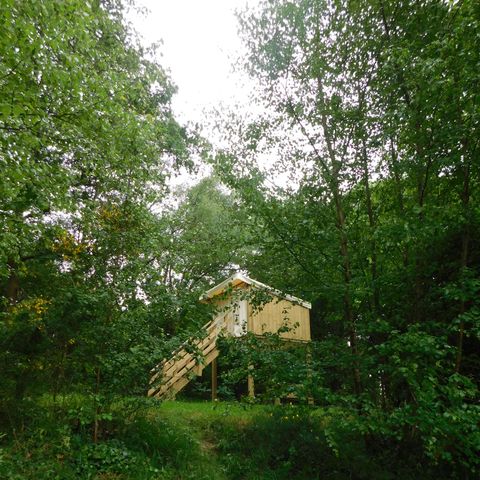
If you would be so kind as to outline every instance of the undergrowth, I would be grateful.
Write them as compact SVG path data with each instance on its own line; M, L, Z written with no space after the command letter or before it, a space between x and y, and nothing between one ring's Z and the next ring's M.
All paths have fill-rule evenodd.
M24 417L11 420L1 416L3 432L0 436L0 478L12 480L68 480L75 479L98 480L240 480L349 480L470 479L469 475L456 471L454 467L432 463L413 445L400 444L384 437L365 437L352 429L353 419L341 411L288 405L272 407L234 403L166 402L162 404L144 399L124 399L115 403L103 416L97 442L92 441L93 413L81 396L71 398L53 407L49 401L31 402L22 406Z
M58 406L54 409L32 404L23 408L25 414L20 423L12 428L4 423L0 440L0 478L12 480L68 480L72 479L99 480L145 480L158 479L207 480L220 478L203 451L199 441L189 429L167 418L162 418L160 404L153 405L148 401L120 402L112 406L110 413L103 416L101 434L96 442L92 441L93 413L73 398L62 407Z

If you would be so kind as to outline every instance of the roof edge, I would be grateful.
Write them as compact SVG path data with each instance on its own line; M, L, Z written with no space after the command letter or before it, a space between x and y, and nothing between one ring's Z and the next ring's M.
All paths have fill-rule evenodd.
M214 297L216 294L220 294L228 285L232 284L245 283L269 292L279 297L302 306L310 310L311 308L311 303L289 294L285 294L279 290L269 286L263 283L250 278L238 272L211 288L201 295L200 300L203 300Z

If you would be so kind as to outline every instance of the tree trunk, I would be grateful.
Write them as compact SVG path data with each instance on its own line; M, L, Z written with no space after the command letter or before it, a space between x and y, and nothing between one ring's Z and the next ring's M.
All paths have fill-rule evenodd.
M463 342L464 338L465 324L463 316L466 310L466 302L462 298L460 306L460 321L459 330L457 338L457 351L455 365L455 372L459 373L461 369L463 350ZM460 264L460 275L462 276L468 264L468 256L470 237L470 231L468 218L465 218L465 225L462 234ZM470 161L466 160L463 170L463 179L462 202L463 211L465 216L468 217L468 211L470 199Z
M340 234L340 248L343 264L344 288L344 311L345 319L348 331L350 347L353 357L353 369L354 391L356 395L360 394L362 390L359 360L356 319L353 310L351 298L351 281L352 279L350 258L348 246L348 239L346 233L346 226L345 217L338 190L334 194L337 217L338 226Z
M98 396L100 388L100 378L101 380L100 368L101 367L97 366L96 371L96 376L95 399L95 408L94 421L93 442L97 444L100 430L99 413L100 415L100 406L98 400Z
M369 221L371 255L371 262L370 266L372 279L373 293L373 309L375 314L379 314L380 305L379 298L380 298L377 277L377 251L375 237L375 233L376 225L370 188L367 149L364 138L362 141L362 150L361 157L362 173L365 190L365 200L367 209L367 213Z
M19 279L16 272L17 266L15 261L10 258L7 262L9 273L5 290L5 297L7 298L9 305L15 305L18 301L19 292L20 288Z
M360 394L362 390L359 360L357 326L352 304L351 293L351 287L352 277L351 264L346 227L346 220L341 197L340 184L340 172L343 164L337 159L337 155L333 146L333 135L329 127L325 110L326 103L321 77L317 79L319 109L323 134L327 148L327 152L330 164L330 169L319 155L318 159L322 168L333 197L336 211L337 227L339 231L340 241L340 252L342 259L344 286L344 317L348 332L350 348L353 356L353 375L354 391L356 395Z

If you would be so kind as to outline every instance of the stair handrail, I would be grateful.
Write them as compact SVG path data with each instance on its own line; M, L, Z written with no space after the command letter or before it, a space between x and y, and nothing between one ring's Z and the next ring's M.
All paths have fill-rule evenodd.
M202 354L215 343L220 333L226 327L226 323L225 319L228 312L224 312L223 314L217 316L206 324L203 327L199 332L204 331L208 334L202 338L197 339L197 345L208 339L213 333L213 337L201 348ZM176 356L188 342L190 342L192 338L182 343L182 345L175 350L170 358L163 361L150 371L154 372L148 384L152 385L162 374L162 363L164 370L166 363ZM173 377L162 383L158 384L149 390L148 396L153 396L155 392L161 392L165 385L172 380ZM191 356L194 363L198 363L198 359L194 358L192 353L186 351L184 355L175 361L177 363L181 361L189 355ZM183 377L190 369L181 376ZM169 387L164 391L168 391L170 387ZM174 364L169 369L176 365ZM189 364L187 360L187 365Z

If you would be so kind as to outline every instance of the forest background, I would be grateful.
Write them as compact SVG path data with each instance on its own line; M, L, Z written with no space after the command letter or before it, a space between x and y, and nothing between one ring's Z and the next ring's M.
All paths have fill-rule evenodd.
M479 200L480 6L477 2L366 0L353 2L326 0L267 1L239 14L239 28L248 52L239 62L256 83L255 113L221 112L216 119L222 149L175 120L169 104L176 88L152 52L142 46L125 22L122 1L2 1L0 49L0 415L2 451L0 472L14 479L28 451L19 446L49 435L69 452L68 460L47 459L43 478L64 478L79 461L70 443L74 440L109 458L120 448L107 442L142 409L150 369L210 318L211 310L197 301L201 293L239 268L252 277L312 302L312 375L305 375L294 357L274 349L259 349L255 339L223 346L232 360L224 385L245 377L252 357L256 362L255 376L274 394L289 384L313 393L316 404L333 418L321 432L332 458L369 459L380 468L407 462L403 475L377 478L439 478L475 478L480 445L478 396L480 313L480 204ZM212 174L185 190L169 191L170 179L186 168L192 174L206 162ZM314 462L290 451L289 463ZM280 173L289 179L280 186L271 180ZM167 478L150 469L143 478ZM370 478L360 467L353 478ZM300 412L311 422L309 409Z

